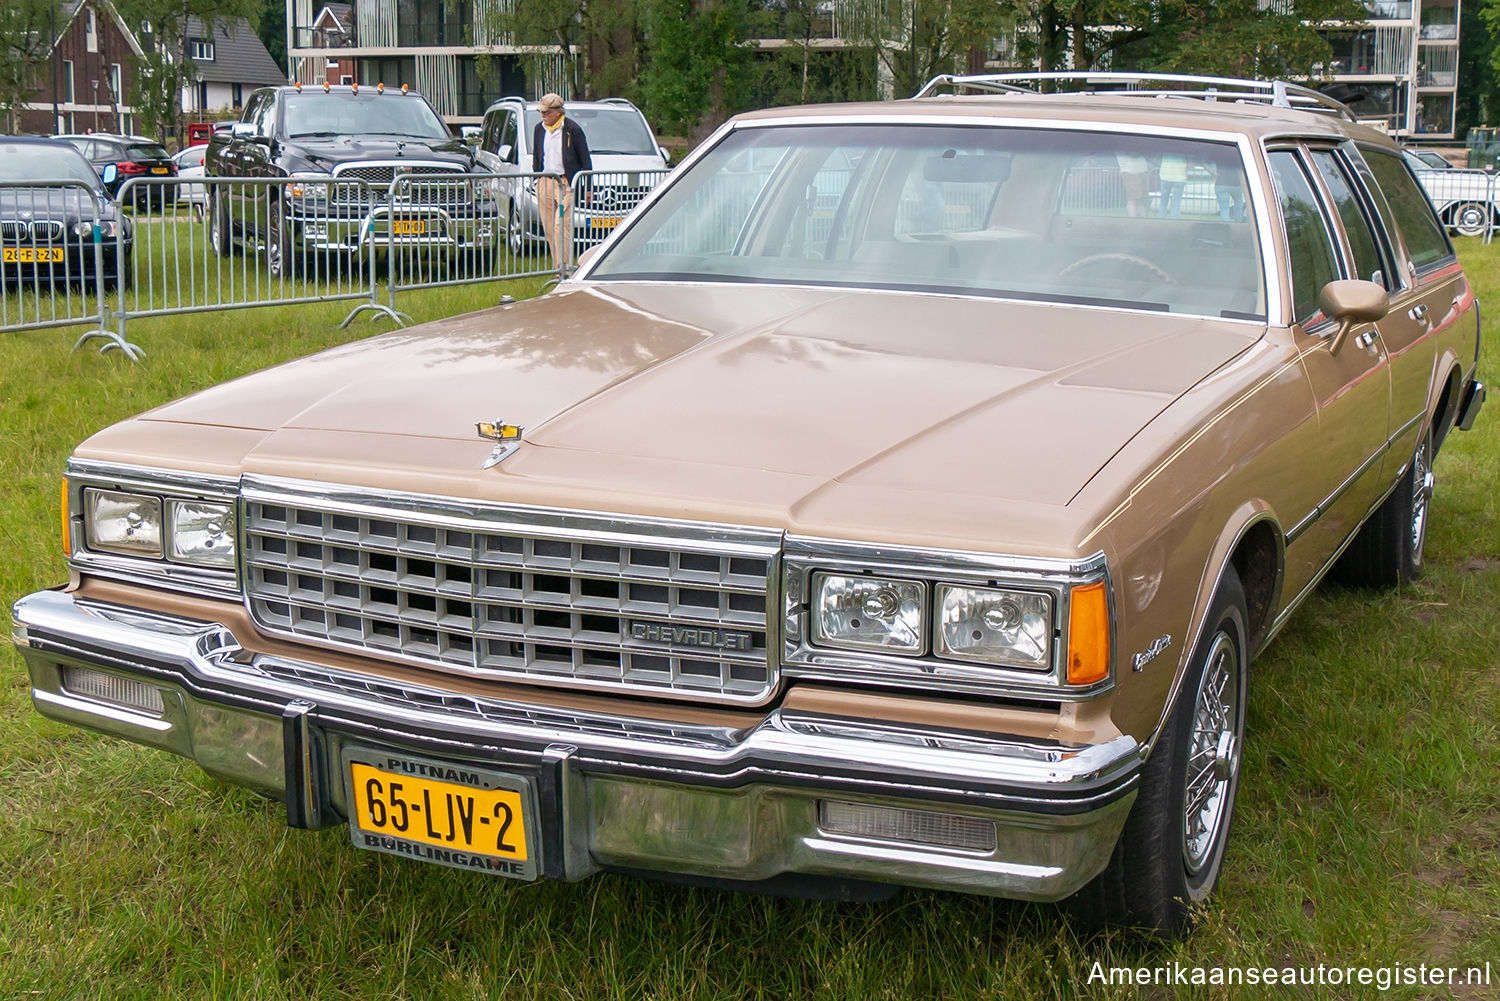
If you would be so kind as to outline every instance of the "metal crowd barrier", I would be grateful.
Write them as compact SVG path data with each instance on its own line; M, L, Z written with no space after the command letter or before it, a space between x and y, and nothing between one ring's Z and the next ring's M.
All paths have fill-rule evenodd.
M91 186L74 180L0 185L0 315L0 330L21 330L92 324L94 328L81 336L78 345L95 338L105 339L104 349L119 348L134 359L139 353L110 328L114 309L110 299L122 283L129 284L129 259L120 257L117 229L128 232L128 225Z
M1417 177L1442 221L1452 232L1466 236L1481 236L1486 244L1492 241L1500 208L1497 202L1496 174L1492 170L1450 169L1416 170Z

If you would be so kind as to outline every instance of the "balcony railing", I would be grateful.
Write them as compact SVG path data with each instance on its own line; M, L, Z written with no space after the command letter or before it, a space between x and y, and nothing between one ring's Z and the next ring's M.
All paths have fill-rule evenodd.
M1371 13L1372 19L1383 19L1410 20L1412 16L1412 3L1408 0L1366 0L1366 6Z

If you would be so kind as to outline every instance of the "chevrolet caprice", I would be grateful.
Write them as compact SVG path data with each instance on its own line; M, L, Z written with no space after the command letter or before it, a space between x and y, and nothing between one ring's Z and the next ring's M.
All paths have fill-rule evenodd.
M1179 934L1221 877L1245 755L1248 666L1324 577L1390 588L1418 575L1433 497L1433 457L1480 409L1478 305L1447 236L1396 147L1321 95L1275 83L1148 79L1127 93L1038 94L1015 78L958 79L910 101L763 111L731 120L552 294L351 344L202 392L101 431L78 447L66 470L62 523L72 579L18 601L13 625L42 714L194 758L207 772L283 801L292 827L346 827L354 846L486 874L576 880L603 869L788 894L874 895L898 884L1058 902L1102 920Z

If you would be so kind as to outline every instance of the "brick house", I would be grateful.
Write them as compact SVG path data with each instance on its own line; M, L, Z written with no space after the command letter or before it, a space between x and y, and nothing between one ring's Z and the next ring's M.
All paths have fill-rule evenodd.
M35 97L20 110L20 131L48 135L61 132L131 132L135 125L135 110L131 99L135 86L135 68L142 53L137 37L126 27L110 0L65 0L58 8L57 28L49 57L42 71L42 85Z

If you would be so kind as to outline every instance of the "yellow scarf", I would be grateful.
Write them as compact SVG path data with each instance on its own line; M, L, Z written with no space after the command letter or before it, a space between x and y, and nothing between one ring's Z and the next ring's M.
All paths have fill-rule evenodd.
M559 116L555 124L551 125L548 125L543 121L544 127L548 132L554 132L558 129L561 128L565 119L565 114Z

